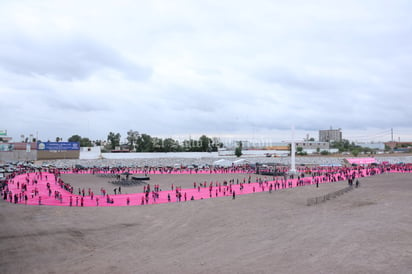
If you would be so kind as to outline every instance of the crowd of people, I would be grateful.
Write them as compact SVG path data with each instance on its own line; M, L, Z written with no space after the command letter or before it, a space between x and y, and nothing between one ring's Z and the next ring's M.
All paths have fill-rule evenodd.
M242 194L267 191L270 193L279 189L296 187L322 183L343 181L347 180L349 185L359 186L359 178L390 172L412 172L412 164L381 164L379 165L336 167L319 167L298 169L297 173L283 176L257 176L254 181L248 167L216 170L212 172L244 173L245 177L241 181L239 178L213 182L193 183L193 188L187 189L172 184L169 189L161 189L160 185L144 185L142 193L122 194L121 187L115 188L114 195L109 195L104 188L100 188L100 195L95 195L91 189L79 188L76 195L72 186L61 179L61 174L69 172L78 173L79 169L63 170L57 168L35 171L22 169L7 175L5 184L1 188L3 199L12 203L65 205L69 206L130 205L143 205L164 202L178 202L226 196L234 196ZM104 169L88 169L82 171L87 173L104 172L111 172L118 174L127 171L132 173L138 171L124 168ZM140 172L170 172L170 170L158 169L148 169ZM101 199L106 202L100 204Z
M92 174L123 174L121 173L130 174L146 174L144 175L153 174L215 174L238 173L252 173L256 170L248 165L244 166L216 167L189 167L185 166L175 167L151 167L147 166L143 167L79 167L65 168L61 169L53 167L49 168L50 170L57 169L62 173Z

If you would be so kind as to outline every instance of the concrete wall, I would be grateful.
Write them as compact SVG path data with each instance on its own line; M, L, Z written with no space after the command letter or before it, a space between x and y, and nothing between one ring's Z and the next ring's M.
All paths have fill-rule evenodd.
M79 159L80 153L80 151L76 150L78 151L72 150L74 151L62 151L56 152L50 151L40 150L38 151L37 152L37 160L45 160L64 159Z
M0 161L5 162L25 161L35 161L37 158L37 152L36 150L28 152L27 152L24 150L13 150L15 151L4 152L0 152Z
M290 152L289 150L242 150L242 157L253 156L264 156L267 154L269 154L279 156L285 156L291 153ZM218 156L231 156L235 155L235 151L233 150L220 150Z
M162 153L158 152L160 153L102 153L102 158L107 159L138 159L149 158L153 159L158 158L210 158L218 157L218 153L216 152L210 152L212 153L204 152L174 152Z

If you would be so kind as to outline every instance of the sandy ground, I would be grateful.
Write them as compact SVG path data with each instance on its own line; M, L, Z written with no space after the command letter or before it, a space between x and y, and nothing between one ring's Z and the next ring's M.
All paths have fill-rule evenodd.
M306 206L306 199L347 187L345 182L324 184L319 187L308 186L268 193L260 193L238 196L235 201L227 197L177 203L128 207L80 208L16 205L0 200L0 273L7 273L411 273L412 265L412 174L387 174L361 179L361 187L320 205ZM167 186L172 182L190 186L196 181L211 180L194 176L176 177L160 175L156 178L151 175L151 182ZM64 179L80 187L108 185L107 179L102 180L85 175Z

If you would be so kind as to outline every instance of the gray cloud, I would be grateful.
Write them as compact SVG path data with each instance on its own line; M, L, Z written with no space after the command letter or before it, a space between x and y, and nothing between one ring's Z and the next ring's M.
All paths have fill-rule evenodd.
M412 111L407 104L412 86L409 79L412 68L411 39L412 20L410 16L412 7L409 1L313 1L293 0L288 2L259 0L253 3L235 1L221 2L165 1L158 4L131 1L125 6L98 1L84 3L76 0L64 4L46 0L40 9L35 0L27 0L23 5L17 1L0 4L0 96L7 99L0 103L0 114L4 122L2 126L15 136L40 131L45 138L66 137L77 134L95 139L105 139L109 131L120 132L123 136L131 128L154 135L170 136L175 135L185 136L205 133L220 136L270 136L274 139L289 138L291 124L302 134L308 132L315 136L319 128L339 127L348 132L377 130L382 131L392 127L402 129L402 138L412 138L412 131L409 121Z
M2 46L0 46L0 66L11 72L28 76L34 76L38 75L52 78L63 81L78 80L84 80L100 70L105 68L119 71L128 78L138 81L145 80L149 78L151 74L151 69L131 63L114 50L106 46L99 44L87 37L79 35L66 37L64 36L53 37L49 40L33 39L21 33L8 37L4 37L0 38Z

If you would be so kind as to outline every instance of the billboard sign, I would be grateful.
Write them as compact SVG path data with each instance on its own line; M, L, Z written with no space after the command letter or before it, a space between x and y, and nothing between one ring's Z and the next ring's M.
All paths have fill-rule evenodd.
M7 130L0 130L0 136L7 136Z
M80 143L78 142L39 142L37 148L39 150L46 150L51 151L51 150L55 151L70 150L80 150Z
M7 143L4 143L0 144L0 151L13 151L14 149L14 145L12 144Z

